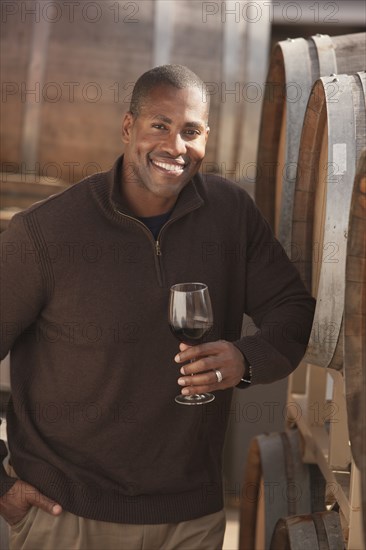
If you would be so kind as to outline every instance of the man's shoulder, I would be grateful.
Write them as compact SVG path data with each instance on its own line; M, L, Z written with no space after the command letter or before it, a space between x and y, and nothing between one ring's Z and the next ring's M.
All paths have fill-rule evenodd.
M88 177L70 186L63 190L35 203L14 215L7 231L16 231L22 227L39 227L44 234L61 235L70 231L74 231L76 226L81 223L86 217L90 218L94 211L94 204L91 191L94 184L103 181L104 173L99 173Z
M72 184L67 188L33 204L29 207L20 213L24 217L30 216L36 214L37 217L46 217L58 214L59 213L69 211L75 211L88 206L88 196L90 193L91 188L94 183L103 179L103 173L102 173L89 176L76 183Z

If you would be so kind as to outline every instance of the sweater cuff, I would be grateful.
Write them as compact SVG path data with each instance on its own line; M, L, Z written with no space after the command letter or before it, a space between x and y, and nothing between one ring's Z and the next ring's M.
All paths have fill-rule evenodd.
M241 351L242 355L243 354L247 364L251 365L252 369L251 384L256 384L261 383L261 372L265 370L268 372L268 358L261 344L256 336L250 336L246 337L232 343Z
M4 496L13 486L17 480L17 478L10 477L6 472L5 469L1 463L0 468L0 497Z
M251 385L271 383L287 376L294 370L295 366L292 366L288 359L281 354L263 338L259 333L252 336L246 336L232 343L243 353L243 355L252 367L252 372Z
M241 353L243 357L245 367L243 376L240 381L235 387L241 389L245 389L249 387L250 387L252 380L252 367L251 365L240 348L237 349L241 352Z

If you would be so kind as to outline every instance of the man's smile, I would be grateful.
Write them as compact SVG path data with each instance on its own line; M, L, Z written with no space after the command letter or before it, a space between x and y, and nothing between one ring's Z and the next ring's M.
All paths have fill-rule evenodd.
M186 165L184 161L172 160L156 160L150 158L149 160L154 167L167 174L181 175L184 171Z

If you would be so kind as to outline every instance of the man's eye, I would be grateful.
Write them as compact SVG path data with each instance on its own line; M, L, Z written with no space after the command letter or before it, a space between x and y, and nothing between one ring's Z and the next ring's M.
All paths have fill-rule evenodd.
M166 128L165 127L163 124L158 124L156 123L152 125L153 128L161 130Z
M195 129L187 129L185 132L186 135L191 136L198 136L200 135L200 131Z

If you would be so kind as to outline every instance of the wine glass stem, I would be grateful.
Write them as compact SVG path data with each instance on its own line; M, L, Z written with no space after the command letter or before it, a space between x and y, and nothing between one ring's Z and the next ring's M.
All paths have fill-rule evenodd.
M190 363L194 363L196 359L194 358L190 360ZM196 395L198 394L194 394L188 397L191 398L192 398ZM192 374L189 376L193 377L194 375L194 373L190 373Z

